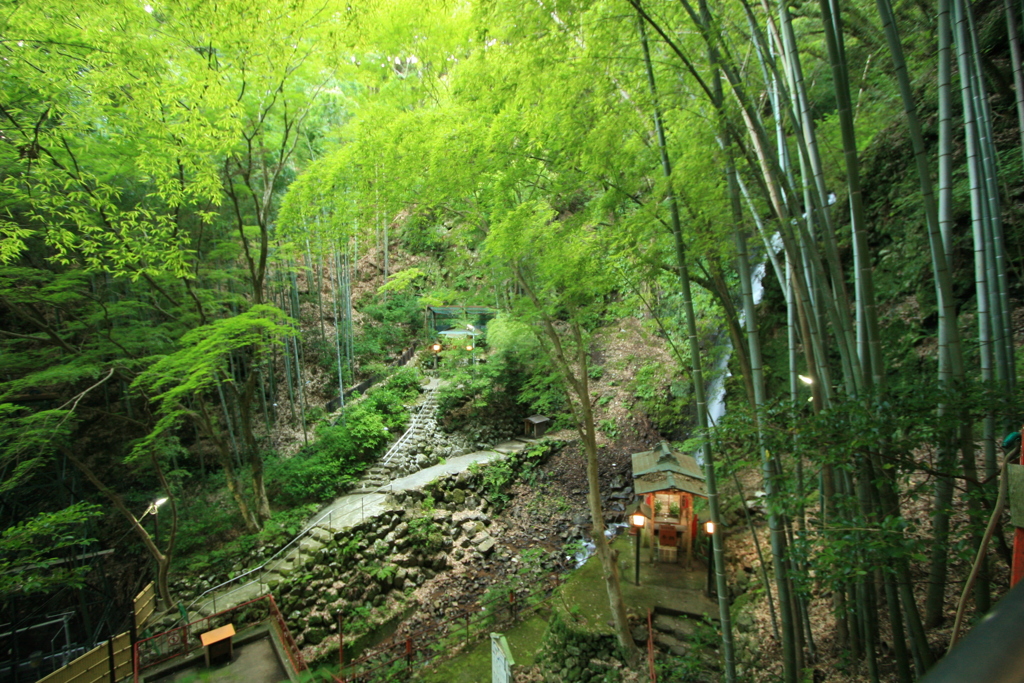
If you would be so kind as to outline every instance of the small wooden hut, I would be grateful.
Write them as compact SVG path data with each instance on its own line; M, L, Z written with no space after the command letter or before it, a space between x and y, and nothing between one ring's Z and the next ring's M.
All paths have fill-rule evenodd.
M647 521L644 533L649 540L652 561L677 562L685 555L687 566L691 565L694 545L697 538L697 518L694 513L693 496L707 498L707 494L704 475L695 458L671 449L664 440L653 450L632 454L632 464L634 491L639 500L646 504L653 513L653 519Z
M524 419L524 435L530 438L539 438L543 437L550 425L551 419L542 415L534 415Z

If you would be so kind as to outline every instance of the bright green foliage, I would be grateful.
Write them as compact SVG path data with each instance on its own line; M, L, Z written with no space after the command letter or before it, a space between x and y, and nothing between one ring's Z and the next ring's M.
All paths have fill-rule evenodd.
M393 274L387 283L378 289L378 293L393 292L403 292L412 287L419 278L425 277L425 273L420 268L409 268Z
M153 393L162 416L151 435L135 448L138 452L183 417L193 413L188 404L189 400L214 388L219 384L230 381L228 360L231 353L241 349L247 349L256 363L263 362L274 345L282 346L284 338L297 335L289 319L278 307L260 305L234 317L221 319L191 331L181 338L181 349L156 361L134 381L134 386Z
M32 514L23 514L19 521L0 532L0 596L15 593L33 594L61 586L81 586L89 567L79 562L57 562L71 555L79 554L95 542L83 535L84 523L100 514L99 507L83 501L60 509L54 509L54 500L47 500L43 508ZM0 403L0 461L4 474L0 482L0 493L8 497L45 470L58 447L66 445L67 436L73 431L72 416L67 410L48 410L32 413L10 403Z
M290 458L268 462L268 493L274 506L289 507L309 502L321 503L331 500L351 486L383 451L392 438L392 433L403 429L408 420L409 414L405 404L410 403L419 392L419 378L413 369L402 369L385 385L371 391L366 398L346 409L344 421L333 425L325 424L318 428L315 439Z
M89 569L77 562L57 563L57 559L69 553L77 555L78 549L88 547L93 541L80 535L79 530L83 522L100 514L100 507L87 503L79 503L54 513L44 513L5 529L0 534L0 594L7 595L14 593L29 595L46 591L59 586L81 586Z
M356 356L363 361L384 360L398 355L418 336L423 324L423 313L416 298L411 293L395 293L375 295L370 301L361 302L361 310L367 317L355 336L354 349Z

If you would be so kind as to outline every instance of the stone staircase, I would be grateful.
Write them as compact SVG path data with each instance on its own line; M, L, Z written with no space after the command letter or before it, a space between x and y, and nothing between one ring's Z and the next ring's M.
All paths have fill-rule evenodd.
M431 436L436 428L435 416L437 408L437 389L439 385L433 385L427 392L423 401L415 407L407 430L392 446L376 465L370 468L353 490L354 493L368 493L388 484L394 479L430 466L436 463L438 459L433 453L429 444ZM424 454L424 450L431 451Z

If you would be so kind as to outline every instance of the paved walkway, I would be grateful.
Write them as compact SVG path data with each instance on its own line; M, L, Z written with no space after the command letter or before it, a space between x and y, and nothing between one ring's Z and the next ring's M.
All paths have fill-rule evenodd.
M160 681L160 683L194 683L199 680L208 683L236 683L241 680L247 683L279 683L289 681L287 673L276 653L269 634L259 640L235 647L235 655L232 661L207 668L204 658L196 658L189 667L176 671L165 676L146 674L146 681Z
M197 599L188 609L209 615L266 594L276 582L291 575L296 568L302 565L336 532L349 528L385 511L385 500L388 492L418 489L441 477L466 470L472 464L489 462L525 448L528 440L502 442L491 449L459 456L391 482L370 493L347 494L338 498L315 515L314 520L303 532L304 538L297 539L285 553L269 562L261 569L252 573L243 583L227 586Z
M338 498L315 515L317 519L326 517L323 521L310 527L317 526L334 531L339 531L358 524L368 517L372 517L384 511L386 495L391 492L418 489L431 482L446 475L466 470L472 464L489 462L511 452L521 450L526 444L522 442L514 441L500 444L493 449L485 450L459 456L395 480L370 493L352 494L345 495Z

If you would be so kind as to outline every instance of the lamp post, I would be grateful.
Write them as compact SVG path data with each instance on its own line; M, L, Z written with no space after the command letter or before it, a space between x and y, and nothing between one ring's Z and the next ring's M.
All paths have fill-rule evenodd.
M162 497L150 503L148 508L139 521L141 523L147 515L152 514L154 515L155 532L154 536L155 540L155 544L159 547L159 521L158 508L168 501L168 498Z
M713 544L713 536L716 531L716 527L714 521L707 521L705 525L705 529L708 539L708 545L707 580L706 593L708 597L713 597L713 571L714 567Z
M441 343L435 342L431 347L434 354L433 361L433 369L437 371L438 361L438 357L442 347Z
M159 540L159 518L158 513L159 507L168 501L168 497L162 497L152 501L138 521L141 526L146 517L151 514L154 516L155 531L154 534L154 543L159 552L160 545ZM160 569L159 561L155 558L157 565L156 574L159 581Z
M630 508L628 515L629 522L635 533L635 585L640 586L639 576L640 560L641 538L641 532L650 516L650 510L648 506L639 501Z
M471 365L475 367L475 336L477 335L477 331L475 327L471 324L467 324L467 329L471 336L471 341L472 343L466 346L467 350L471 351Z

